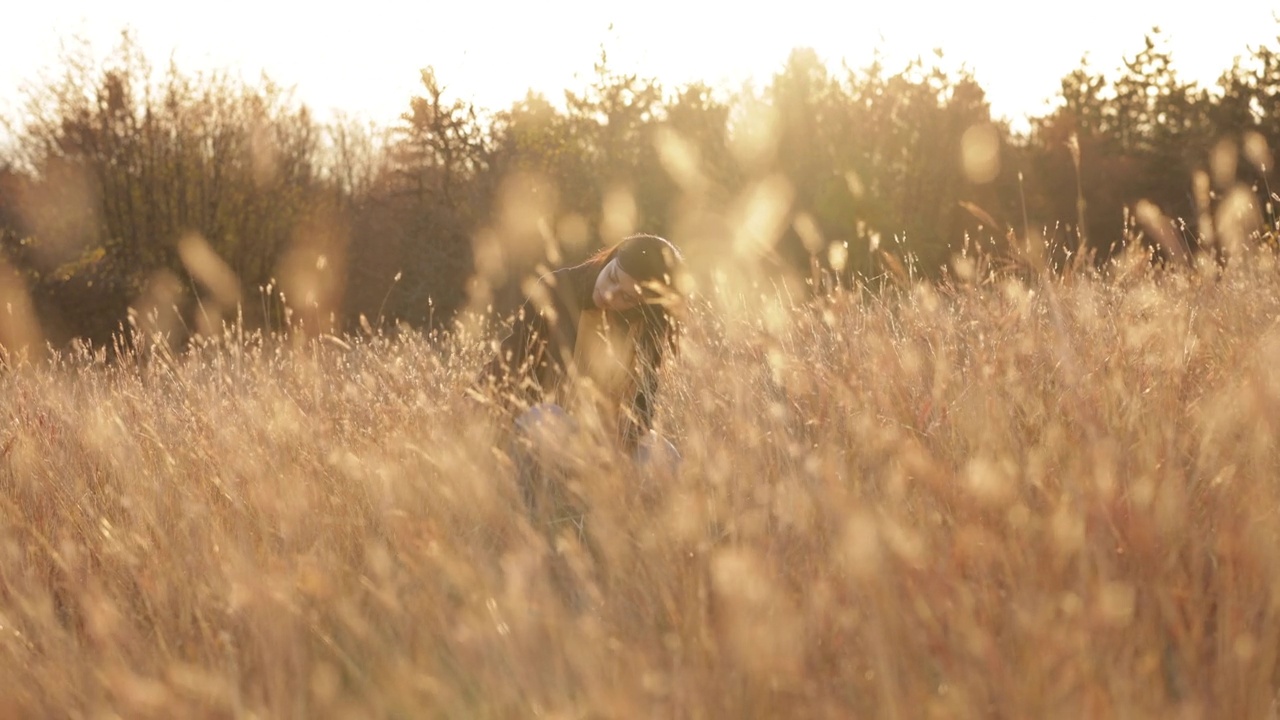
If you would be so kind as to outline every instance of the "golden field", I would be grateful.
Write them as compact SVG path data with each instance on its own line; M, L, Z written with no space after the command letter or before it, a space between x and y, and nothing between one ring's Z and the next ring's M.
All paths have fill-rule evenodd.
M563 489L586 512L582 525L524 513L507 456L465 391L495 331L470 324L449 335L379 334L303 341L231 330L180 354L157 348L111 361L84 350L0 373L0 717L439 718L987 718L1270 717L1280 668L1280 268L1271 252L1257 249L1225 267L1202 260L1195 269L1156 269L1142 253L1123 256L1100 273L991 273L958 260L960 281L840 292L808 302L705 285L690 304L682 354L665 369L659 423L685 456L678 476L640 477L624 459L594 443L564 448L573 461Z

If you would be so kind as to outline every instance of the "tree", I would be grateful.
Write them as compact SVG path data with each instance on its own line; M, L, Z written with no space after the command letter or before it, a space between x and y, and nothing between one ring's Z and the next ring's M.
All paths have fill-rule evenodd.
M233 82L223 74L189 76L171 64L160 83L131 36L127 35L101 68L74 54L66 58L67 71L60 80L29 94L25 124L17 139L17 156L28 177L18 202L21 224L30 244L24 270L55 337L81 336L104 344L126 319L126 309L166 273L177 273L189 299L208 290L179 256L179 240L198 235L245 287L269 284L287 248L295 242L298 225L312 210L322 184L315 162L320 132L305 107L295 107L287 95L268 80L256 87ZM172 297L180 305L175 326L195 327L196 305Z
M448 319L466 301L466 282L472 267L471 232L479 220L484 192L480 189L489 169L490 140L474 106L459 100L447 100L447 90L430 67L421 71L423 94L413 97L386 147L387 159L367 183L368 191L357 196L348 283L350 290L345 308L349 319L362 315L376 319L384 316L421 325Z

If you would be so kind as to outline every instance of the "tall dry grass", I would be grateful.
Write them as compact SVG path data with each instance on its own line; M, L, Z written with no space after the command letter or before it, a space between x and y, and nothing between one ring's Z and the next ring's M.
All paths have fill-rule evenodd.
M844 293L814 304L736 297L708 287L691 311L682 356L665 370L661 424L685 454L680 476L644 478L607 449L580 447L567 481L586 512L584 530L524 514L509 460L463 391L488 350L482 334L445 339L365 337L297 345L233 334L181 356L128 357L110 365L87 351L0 375L0 717L946 717L1266 717L1273 711L1280 646L1280 272L1271 253L1257 252L1224 270L1156 271L1140 255L1117 263L1108 277L1026 278L1009 275L947 289L921 284L880 294Z

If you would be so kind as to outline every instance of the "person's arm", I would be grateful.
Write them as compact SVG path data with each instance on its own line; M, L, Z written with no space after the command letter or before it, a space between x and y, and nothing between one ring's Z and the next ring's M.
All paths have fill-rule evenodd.
M529 398L532 388L540 383L546 367L546 344L547 332L545 318L537 311L532 302L526 301L516 313L510 333L501 341L494 355L483 368L478 379L484 393L501 406L510 409L516 401Z

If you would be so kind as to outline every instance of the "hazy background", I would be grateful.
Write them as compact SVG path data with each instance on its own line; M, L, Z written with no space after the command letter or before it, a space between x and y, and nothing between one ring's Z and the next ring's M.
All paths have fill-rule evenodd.
M784 11L729 14L717 7L680 3L604 8L588 4L491 11L368 2L351 11L322 13L289 5L236 3L183 13L139 3L63 3L27 6L11 13L0 88L7 139L0 160L0 256L43 339L106 342L126 324L139 324L181 340L235 314L252 326L298 321L314 330L347 330L366 324L448 325L460 309L504 312L520 299L522 280L636 231L664 234L684 247L695 271L784 284L801 294L835 283L880 283L890 276L941 278L976 247L1011 258L1025 242L1049 247L1051 263L1105 260L1126 244L1147 243L1166 259L1258 231L1272 218L1273 149L1280 141L1280 23L1266 3L1222 3L1185 10L1172 5L1077 3L1030 15L1013 4L924 7L893 3L834 11L809 2L788 3ZM1230 236L1218 239L1212 226L1229 215Z
M1037 8L1002 0L961 3L848 3L842 8L817 0L798 0L744 12L716 2L595 3L569 0L494 8L456 3L371 1L317 12L313 4L240 0L181 8L143 0L98 3L87 0L55 0L6 10L7 39L0 47L0 103L12 103L22 86L56 63L59 44L82 35L104 54L125 26L134 28L141 47L157 62L172 56L186 69L229 67L253 80L262 70L285 86L296 85L298 98L323 112L336 108L381 122L394 121L418 83L417 68L433 65L459 97L492 109L504 108L531 88L553 97L587 79L600 45L606 46L616 70L656 77L671 85L697 80L733 88L750 78L765 83L795 47L811 47L830 64L865 65L878 48L891 67L942 48L949 69L965 64L988 92L994 114L1014 120L1043 110L1061 78L1087 54L1098 69L1113 70L1134 50L1135 40L1156 25L1164 31L1186 79L1210 84L1245 48L1274 40L1274 4L1258 0L1228 0L1211 4L1090 0Z

